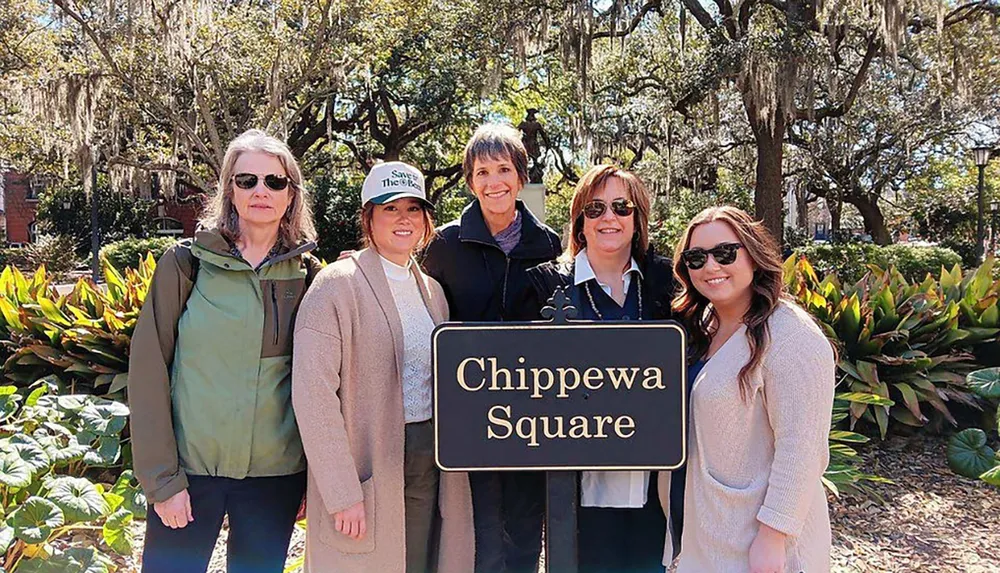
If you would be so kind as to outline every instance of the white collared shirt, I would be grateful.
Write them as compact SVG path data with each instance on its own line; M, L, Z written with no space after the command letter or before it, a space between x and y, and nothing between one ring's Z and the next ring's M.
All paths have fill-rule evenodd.
M610 297L612 292L611 286L603 283L598 279L589 261L586 248L584 248L575 256L574 285L580 285L589 280L594 279L603 291ZM630 262L630 267L622 274L623 284L623 291L627 294L630 287L632 274L633 272L642 277L642 273L635 259L631 257Z
M650 471L583 471L581 475L581 505L585 507L642 508L646 503L650 477ZM600 282L590 263L585 248L575 256L574 285L580 285L593 278L605 293L611 296L611 286ZM635 259L631 258L631 266L622 275L624 292L628 293L633 271L641 277L642 273Z

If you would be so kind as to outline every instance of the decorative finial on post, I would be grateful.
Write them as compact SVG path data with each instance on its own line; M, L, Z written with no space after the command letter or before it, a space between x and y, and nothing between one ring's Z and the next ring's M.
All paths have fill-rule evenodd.
M557 287L552 296L548 300L548 305L542 308L541 312L541 316L546 319L551 319L554 324L565 324L571 319L577 318L578 313L578 309L571 304L571 300L567 293L567 287Z

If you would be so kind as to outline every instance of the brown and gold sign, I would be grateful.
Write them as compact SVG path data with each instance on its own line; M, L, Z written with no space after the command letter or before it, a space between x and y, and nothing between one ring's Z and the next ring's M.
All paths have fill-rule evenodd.
M442 324L433 335L436 450L437 463L443 470L517 470L672 469L680 466L686 459L687 405L684 356L685 338L683 329L674 322L580 322L565 324L527 323L477 324Z

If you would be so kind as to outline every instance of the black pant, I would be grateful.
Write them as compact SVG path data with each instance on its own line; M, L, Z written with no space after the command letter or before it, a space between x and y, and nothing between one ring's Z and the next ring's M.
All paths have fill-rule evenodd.
M229 533L227 549L227 573L282 573L296 515L305 491L306 472L289 476L236 479L204 476L189 476L189 492L194 521L179 529L172 529L164 525L151 507L148 515L142 566L142 573L203 573L207 570L225 515L229 514Z
M651 474L646 504L641 508L614 508L580 507L578 517L579 573L663 573L662 561L666 528L666 519L658 498L657 477L655 472Z
M473 502L476 544L475 573L536 573L538 560L541 549L541 534L544 511L545 472L472 472L470 478Z

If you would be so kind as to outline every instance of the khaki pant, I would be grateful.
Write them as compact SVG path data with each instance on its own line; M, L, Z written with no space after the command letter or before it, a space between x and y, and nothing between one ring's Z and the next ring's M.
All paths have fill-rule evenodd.
M433 435L433 426L431 421L407 423L405 429L404 486L405 510L406 564L406 573L423 573L429 570L430 545L432 537L432 528L437 508L439 473L434 460Z

